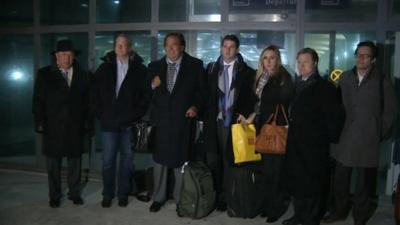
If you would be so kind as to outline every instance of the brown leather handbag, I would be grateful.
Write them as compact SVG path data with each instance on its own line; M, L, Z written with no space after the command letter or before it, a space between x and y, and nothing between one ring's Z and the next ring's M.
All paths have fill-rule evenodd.
M285 154L286 152L287 137L288 131L288 120L283 106L279 104L276 107L275 113L270 115L270 116L266 123L262 127L260 132L256 139L256 152L262 153L273 154ZM281 126L277 125L276 122L279 111L282 111L287 125Z

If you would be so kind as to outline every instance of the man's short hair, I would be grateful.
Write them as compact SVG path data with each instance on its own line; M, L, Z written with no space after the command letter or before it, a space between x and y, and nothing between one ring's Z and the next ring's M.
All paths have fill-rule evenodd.
M127 34L121 33L117 34L117 35L114 40L114 47L115 47L117 39L121 37L126 39L127 41L127 43L128 47L132 47L132 42L130 38Z
M238 47L239 49L240 43L239 39L236 35L230 34L226 35L225 35L222 40L221 42L221 46L223 46L223 45L226 40L233 41L235 44L237 49Z
M377 57L377 55L378 51L376 46L374 42L370 41L363 41L358 43L354 53L356 55L358 51L359 48L362 47L368 47L370 48L372 53L372 57L373 59Z
M312 58L313 62L319 63L317 62L319 62L319 58L317 53L314 49L307 47L302 49L297 53L296 59L298 59L299 55L302 54L310 54Z
M173 32L169 33L165 36L164 41L164 47L166 46L166 42L169 37L173 37L177 38L180 43L180 45L184 47L185 49L186 44L185 39L183 34L178 32Z

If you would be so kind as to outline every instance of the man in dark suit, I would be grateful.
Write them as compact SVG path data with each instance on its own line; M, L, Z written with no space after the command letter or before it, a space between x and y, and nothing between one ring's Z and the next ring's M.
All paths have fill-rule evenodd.
M147 69L143 64L143 60L137 53L132 50L132 43L128 36L120 33L116 38L114 44L114 49L101 59L105 61L100 65L95 74L95 87L96 117L100 120L103 149L103 166L102 170L103 182L103 199L101 203L103 208L109 208L111 205L117 188L118 206L126 207L128 203L128 194L136 187L131 187L131 182L134 170L132 144L132 126L133 122L137 121L145 114L149 102L150 84L150 79L147 81L148 73ZM118 173L118 189L116 186L116 162L118 150L120 151L120 159Z
M189 160L189 155L192 138L191 130L194 124L193 120L199 113L202 109L204 98L203 88L204 70L202 61L189 55L185 51L185 41L182 33L168 33L164 40L165 56L159 60L149 64L149 69L154 78L151 85L154 91L152 117L156 128L154 144L154 184L153 203L150 208L151 212L158 212L167 199L167 175L168 169L173 169L175 179L174 192L175 201L178 202L182 179L181 168L185 162Z
M57 48L53 53L56 59L54 64L40 69L36 77L33 96L33 110L36 132L43 134L43 152L47 159L47 167L49 187L50 207L54 208L59 207L62 194L61 191L61 177L60 173L63 156L68 158L68 187L69 188L68 199L77 205L84 204L80 194L81 162L81 156L83 149L85 132L93 129L89 104L89 80L88 73L81 68L75 60L75 55L80 52L74 49L73 43L69 40L62 40L57 43Z
M240 40L234 35L226 35L221 42L221 55L216 62L211 63L207 66L208 82L207 109L206 107L204 134L205 148L207 152L207 162L213 173L216 190L218 195L217 204L217 211L226 211L226 202L225 195L227 190L228 180L227 176L228 167L233 164L233 156L231 130L231 125L237 121L241 121L248 117L250 113L254 111L254 106L257 99L253 90L255 75L255 71L245 63L239 51Z

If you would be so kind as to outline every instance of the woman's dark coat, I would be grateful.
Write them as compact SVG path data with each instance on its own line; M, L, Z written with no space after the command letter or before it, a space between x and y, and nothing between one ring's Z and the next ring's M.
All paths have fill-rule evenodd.
M53 65L42 68L39 70L35 81L33 97L33 111L35 126L38 131L43 132L43 154L49 157L80 157L84 148L85 127L88 128L91 123L91 111L89 105L89 76L87 72L81 69L79 65L75 62L73 65L73 75L70 88L57 66Z
M193 119L189 119L185 115L187 111L191 106L195 106L200 114L203 109L205 95L204 92L204 70L202 61L189 55L184 52L174 87L171 94L167 89L166 84L167 63L165 57L148 65L152 77L159 76L161 80L161 85L155 89L152 104L152 120L156 127L153 150L153 158L155 162L172 168L176 168L182 166L184 162L189 160L189 155L192 142L194 137L192 131L195 124Z

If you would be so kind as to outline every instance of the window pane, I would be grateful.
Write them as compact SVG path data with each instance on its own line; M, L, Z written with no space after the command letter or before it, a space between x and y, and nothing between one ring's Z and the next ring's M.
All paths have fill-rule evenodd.
M314 48L317 52L319 56L319 71L322 76L328 76L333 69L337 69L346 70L351 69L355 65L354 52L358 43L361 41L369 40L374 41L375 39L375 33L367 32L356 33L354 32L334 32L330 33L305 33L305 47L309 47ZM330 41L334 41L335 45L335 49L330 49ZM333 38L336 40L331 40Z
M49 25L66 24L83 24L88 23L88 12L89 0L71 0L67 1L61 0L40 0L40 10L41 19L40 17L41 24Z
M262 50L266 47L273 44L279 47L281 52L282 63L289 72L293 75L295 66L296 42L296 36L294 32L274 31L240 31L235 33L239 36L240 42L240 51L246 63L253 68L257 69L258 65L258 61Z
M131 39L133 43L132 44L133 49L143 58L145 66L150 62L151 54L151 37L149 31L136 31L134 32L123 32L123 33L128 35ZM109 51L113 50L114 40L116 35L122 32L98 32L96 34L96 44L95 48L96 52L96 67L98 67L102 62L101 58Z
M3 1L0 8L0 26L26 26L33 25L33 0L14 0L12 1Z
M220 47L221 35L219 31L202 31L197 33L197 44L195 56L203 60L204 64L206 65L211 62L216 61L220 54Z
M193 56L198 58L202 60L205 65L208 63L217 59L219 55L220 43L220 35L221 35L219 31L180 31L184 35L186 43L186 52ZM165 55L163 44L164 39L166 34L167 34L171 31L160 31L157 37L158 41L157 50L157 60Z
M393 3L393 12L397 14L400 14L400 0L394 0Z
M107 23L130 22L149 22L151 19L151 0L134 1L130 0L98 0L96 3L96 8L97 12L96 21L98 23Z
M77 55L76 58L77 62L85 69L87 69L88 61L88 37L87 33L59 33L55 34L43 34L41 37L41 52L40 65L41 67L49 65L52 63L53 57L51 53L55 50L57 41L64 39L70 39L73 43L76 49L81 51L81 54Z
M330 70L330 47L330 37L329 33L306 33L304 37L304 47L309 47L314 49L318 53L319 59L318 67L319 71L322 76L327 76Z
M251 0L229 0L229 21L262 21L277 22L289 20L294 20L296 16L296 0L289 1Z
M365 32L363 33L337 33L335 43L335 60L334 67L339 68L343 70L347 70L352 68L355 64L354 52L358 43L361 41L369 40L374 41L375 39L375 33Z
M190 0L186 1L180 0L159 0L160 7L159 8L159 21L164 22L182 21L199 22L208 21L217 22L221 21L221 15L220 17L221 7L221 0Z
M33 79L34 75L33 68L34 49L33 44L33 35L18 35L8 34L0 36L0 57L3 61L0 65L0 104L1 108L0 113L0 158L1 162L6 162L34 164L36 162L35 157L35 136L33 126L33 118L31 108L32 101Z
M393 0L392 14L392 18L393 17L397 19L400 19L400 0Z
M350 1L330 0L306 0L306 9L305 20L312 22L356 22L361 21L372 22L376 20L377 10L377 0L354 0Z

